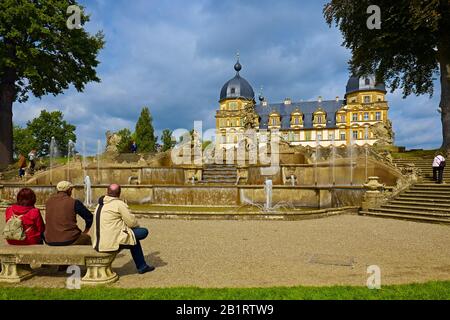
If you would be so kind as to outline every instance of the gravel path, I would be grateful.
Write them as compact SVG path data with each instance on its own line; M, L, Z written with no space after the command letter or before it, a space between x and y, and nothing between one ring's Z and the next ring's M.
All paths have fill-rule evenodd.
M151 236L142 243L149 261L158 268L153 272L143 275L137 275L129 252L123 251L112 265L121 278L113 287L162 287L185 286L212 287L253 287L311 285L317 286L330 285L352 285L365 286L368 276L366 272L369 265L377 265L381 268L383 285L440 280L450 280L450 227L446 226L346 215L322 219L290 222L280 221L200 221L156 220L140 217L140 224L149 228ZM40 275L20 285L24 286L65 287L65 273L58 273L53 269L39 269Z

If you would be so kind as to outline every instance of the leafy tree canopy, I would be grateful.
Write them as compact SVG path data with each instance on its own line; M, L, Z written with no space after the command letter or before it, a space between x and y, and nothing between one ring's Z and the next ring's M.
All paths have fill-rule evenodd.
M154 129L152 123L153 120L150 113L149 109L146 107L144 107L141 112L140 116L136 124L135 134L136 142L138 146L140 152L156 152L157 150L156 146L157 138L154 133Z
M16 158L21 154L25 156L32 150L34 149L38 149L38 146L36 140L35 140L31 131L29 128L20 128L22 127L16 125L13 130L14 140L14 153Z
M443 147L450 147L450 0L379 0L375 3L370 0L333 0L324 6L324 14L327 21L330 26L334 24L338 26L344 37L343 45L351 50L350 68L353 74L360 76L375 74L378 81L385 81L392 91L401 88L405 97L411 94L434 94L433 81L440 73L441 89L441 101L439 109L442 117L443 131ZM375 4L380 8L381 18L381 28L368 29L367 21L375 12L367 9Z
M95 71L99 63L97 57L104 44L104 35L100 32L95 35L90 35L83 27L89 20L89 16L83 13L83 7L74 0L0 0L0 166L10 163L12 159L13 144L12 106L15 101L25 102L30 94L36 97L41 97L49 94L56 95L60 94L72 85L79 91L83 91L87 83L93 81L100 81ZM67 10L70 5L77 5L81 10L81 28L77 29L67 28L68 17Z
M161 139L163 143L162 148L162 152L168 151L168 150L172 149L175 144L172 140L172 131L168 130L170 129L164 129L162 133L162 137Z
M43 156L49 156L51 139L54 137L59 151L61 155L67 155L69 141L77 142L75 133L76 127L64 120L63 112L57 111L49 112L44 110L40 112L40 116L27 123L27 131L28 129L36 143L38 155Z
M120 137L120 141L117 146L119 153L130 153L130 148L133 141L132 133L131 132L128 128L125 128L117 132L117 134Z

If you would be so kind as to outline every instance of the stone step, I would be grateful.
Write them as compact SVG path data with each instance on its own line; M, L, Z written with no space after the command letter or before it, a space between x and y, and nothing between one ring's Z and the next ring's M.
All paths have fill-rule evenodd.
M445 192L450 192L450 188L441 188L437 186L435 187L414 187L410 189L410 191L414 191L419 193L423 191L436 192L436 193Z
M200 181L199 184L223 184L232 185L236 184L236 180L231 181L229 180L207 180L209 181L202 180L204 181Z
M441 209L439 208L448 209L446 208L450 209L450 202L448 203L443 203L427 202L423 201L419 202L418 201L398 200L394 200L390 201L390 205L391 204L408 205L420 207L421 206L425 206L429 208L436 207L434 208Z
M218 175L204 175L203 178L203 180L210 179L236 179L237 177L238 176L234 176Z
M214 174L217 175L237 175L237 172L235 171L225 171L227 172L221 171L203 171L204 176L205 174L214 175Z
M444 219L432 217L419 216L415 216L399 214L393 214L385 213L373 212L363 211L359 213L362 214L373 217L388 218L406 220L414 221L419 222L435 223L439 223L450 224L450 219Z
M425 196L434 199L442 199L446 200L447 198L450 202L450 195L444 195L433 193L422 193L410 191L406 191L406 192L402 194L402 196L411 197L423 197Z
M220 173L215 173L207 172L203 172L203 176L206 177L237 177L237 174L235 173L226 173L228 174Z
M427 197L428 198L420 197L413 197L401 195L397 197L396 200L400 200L415 201L424 202L441 203L450 204L450 201L446 199L434 199Z
M444 218L448 218L450 221L450 213L427 212L414 210L397 209L381 208L378 208L374 209L370 209L367 211L372 212L380 212L384 213L403 214L410 215L427 216L437 217Z
M427 189L417 189L411 188L411 189L406 191L406 193L415 193L435 195L449 195L450 197L450 190L442 189L435 189L431 190Z
M203 174L208 174L225 175L237 175L237 172L235 171L203 171Z
M434 212L438 212L450 215L450 207L446 208L441 208L430 206L420 205L406 205L391 203L390 203L386 205L382 205L381 208L385 209L402 210L406 210L410 211L419 210Z
M433 188L446 189L450 189L450 184L445 184L427 183L421 183L419 184L415 184L414 187L423 188Z
M216 175L207 175L205 176L204 174L203 179L203 180L210 179L235 179L238 177L236 176L232 176Z

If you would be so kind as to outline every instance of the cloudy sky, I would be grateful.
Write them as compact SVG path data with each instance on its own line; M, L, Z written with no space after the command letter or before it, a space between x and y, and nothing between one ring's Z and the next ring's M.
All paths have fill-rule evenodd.
M50 96L15 105L14 122L21 125L39 114L42 109L63 111L67 120L77 126L78 143L85 142L89 152L95 152L98 139L104 144L106 130L116 131L126 127L133 129L142 107L149 106L158 136L163 129L192 128L195 120L203 120L204 130L215 126L214 118L222 85L234 75L235 54L239 50L243 67L242 74L252 85L257 93L262 85L265 95L270 102L279 102L288 97L296 101L317 99L319 95L327 99L344 96L348 73L349 51L341 47L342 37L337 29L328 27L323 18L322 9L325 1L271 0L229 0L225 1L205 0L171 0L164 1L142 0L81 0L92 19L86 27L92 33L102 29L106 36L106 48L101 52L98 73L103 82L89 84L82 94L72 89L57 97ZM397 144L412 148L435 148L441 145L441 131L440 116L437 110L440 95L403 98L400 91L388 95Z

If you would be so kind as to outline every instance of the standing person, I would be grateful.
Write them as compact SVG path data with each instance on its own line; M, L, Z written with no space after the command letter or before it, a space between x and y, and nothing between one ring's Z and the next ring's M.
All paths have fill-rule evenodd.
M25 169L27 166L27 161L25 157L22 153L20 153L18 162L19 172L19 178L22 179L24 177L25 173Z
M30 175L34 175L34 173L36 162L37 151L34 148L33 151L32 149L28 155L28 158L30 162Z
M88 234L93 222L93 214L85 207L81 201L72 198L72 191L74 186L70 182L62 181L57 184L57 193L49 198L46 204L46 230L44 235L44 239L47 244L51 246L87 245L91 245L91 239ZM77 214L85 221L85 229L82 233L77 224Z
M5 214L6 223L14 217L18 217L21 221L23 230L26 237L22 240L7 240L8 244L13 245L18 245L22 246L27 245L35 245L42 244L42 233L44 232L45 228L44 222L41 215L40 210L35 207L36 199L35 193L30 188L22 188L17 195L17 203L7 208Z
M152 271L156 268L146 263L140 241L144 239L148 236L148 229L140 227L135 216L130 212L128 207L123 201L119 199L121 192L121 187L117 184L113 184L108 187L107 195L99 199L99 204L96 209L94 216L94 220L92 236L93 244L94 249L99 252L113 252L122 249L130 249L134 261L139 274L143 274Z
M433 161L433 180L437 182L435 183L442 184L443 182L443 174L446 163L445 159L442 155L441 153L437 153L437 154Z
M131 145L131 152L133 153L137 153L138 147L135 141L133 141Z

